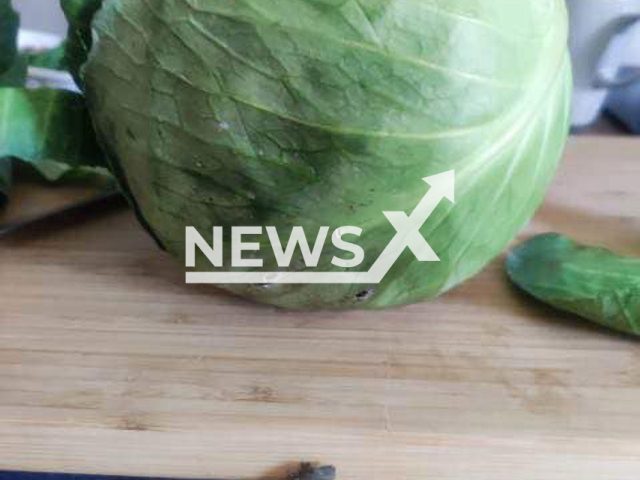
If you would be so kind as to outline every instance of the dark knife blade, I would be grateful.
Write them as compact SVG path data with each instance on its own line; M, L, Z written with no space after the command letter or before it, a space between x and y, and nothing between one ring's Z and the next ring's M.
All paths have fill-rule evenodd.
M101 475L79 474L44 472L31 472L0 470L0 480L157 480L186 480L184 479L157 477L119 476ZM336 474L336 469L332 466L313 467L311 464L302 464L300 471L291 476L286 480L335 480ZM212 480L223 480L221 479L209 479Z

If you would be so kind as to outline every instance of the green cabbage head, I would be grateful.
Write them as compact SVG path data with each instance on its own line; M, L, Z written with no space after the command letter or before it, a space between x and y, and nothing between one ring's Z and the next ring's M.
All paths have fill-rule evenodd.
M102 143L142 222L168 252L185 261L185 226L192 226L211 242L213 226L225 226L225 262L229 266L231 226L275 226L284 246L293 226L303 226L312 248L320 227L358 226L363 235L344 238L363 247L366 259L356 270L367 271L397 232L382 212L386 211L412 212L430 188L421 179L453 169L456 173L456 204L443 200L419 231L440 258L440 262L420 262L408 248L379 284L264 285L228 285L224 288L261 302L297 309L340 308L377 308L434 298L475 274L503 250L534 213L552 179L566 139L571 81L567 47L567 19L563 0L107 0L92 21L93 45L81 73L91 114ZM330 262L335 255L349 258L328 241L316 268L305 266L298 248L288 270L345 271ZM264 259L264 272L278 269L267 233L252 238L263 246L259 252L244 252ZM201 254L195 270L213 271L211 263Z

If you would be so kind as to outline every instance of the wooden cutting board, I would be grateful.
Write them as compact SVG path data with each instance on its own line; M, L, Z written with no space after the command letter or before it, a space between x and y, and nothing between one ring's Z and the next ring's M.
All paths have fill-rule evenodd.
M520 295L506 281L499 258L478 277L435 302L380 312L320 313L287 313L184 284L183 268L157 250L128 211L116 210L32 229L0 243L0 468L169 476L222 477L255 477L273 474L288 463L303 460L335 464L343 480L638 480L640 473L640 345L637 341L592 327L571 316L559 314ZM561 171L545 204L527 232L560 230L577 238L633 254L640 254L640 140L586 137L572 140Z

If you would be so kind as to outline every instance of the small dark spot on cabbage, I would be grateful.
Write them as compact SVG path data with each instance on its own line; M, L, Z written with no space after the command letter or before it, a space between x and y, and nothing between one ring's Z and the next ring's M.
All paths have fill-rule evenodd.
M367 301L368 300L374 296L376 292L374 288L370 287L360 291L355 295L356 301L361 302Z

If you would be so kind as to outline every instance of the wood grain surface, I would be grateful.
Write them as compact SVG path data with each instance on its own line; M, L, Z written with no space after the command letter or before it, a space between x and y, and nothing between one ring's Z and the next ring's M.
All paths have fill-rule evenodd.
M437 301L382 312L290 313L248 303L209 289L185 286L182 267L158 251L127 210L111 209L36 227L0 241L0 468L139 475L249 478L271 475L290 462L305 460L336 464L341 480L637 480L640 475L640 343L538 305L513 289L505 279L499 258L480 275ZM640 140L585 137L571 141L564 164L545 204L523 236L535 231L560 230L586 242L599 243L630 254L640 254Z

